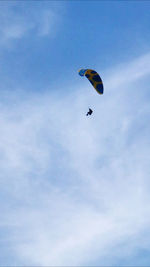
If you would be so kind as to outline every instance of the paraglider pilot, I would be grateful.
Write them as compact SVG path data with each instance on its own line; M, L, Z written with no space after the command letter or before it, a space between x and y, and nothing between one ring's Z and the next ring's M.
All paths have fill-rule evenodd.
M87 116L92 114L93 112L89 107L89 110L86 115Z

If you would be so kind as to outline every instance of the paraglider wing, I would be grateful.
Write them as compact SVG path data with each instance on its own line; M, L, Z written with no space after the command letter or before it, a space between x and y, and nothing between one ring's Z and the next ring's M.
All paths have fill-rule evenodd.
M86 76L87 78L99 94L103 94L104 89L102 80L98 73L96 71L89 69L82 69L80 70L79 71L79 75L82 76Z

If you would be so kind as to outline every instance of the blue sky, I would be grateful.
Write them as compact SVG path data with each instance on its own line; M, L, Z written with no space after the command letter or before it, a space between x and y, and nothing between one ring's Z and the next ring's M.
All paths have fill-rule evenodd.
M149 192L150 184L149 180L150 170L150 143L149 139L150 99L149 87L150 79L150 37L149 33L150 25L150 1L90 1L8 2L0 2L0 126L0 215L0 265L79 266L101 266L107 265L114 266L149 265L150 259L150 201ZM77 71L81 68L93 68L99 72L104 82L104 95L100 96L94 90L88 80L79 76ZM94 111L91 117L85 116L89 106Z

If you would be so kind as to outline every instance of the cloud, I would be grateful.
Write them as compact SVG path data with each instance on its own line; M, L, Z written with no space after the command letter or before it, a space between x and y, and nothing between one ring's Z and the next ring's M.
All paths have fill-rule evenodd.
M150 70L150 66L149 62L150 58L150 53L140 57L137 59L133 59L133 61L128 63L126 63L126 69L123 64L118 65L115 69L111 70L108 70L112 73L109 78L106 82L108 87L113 88L118 87L122 85L124 86L124 85L135 81L143 77L144 76L149 74Z
M57 22L59 21L58 15L51 10L44 10L42 15L41 18L41 22L39 23L38 32L40 36L46 36L54 33L54 29L56 29Z
M1 45L6 45L10 43L10 41L17 40L19 40L26 37L33 36L41 37L44 36L53 36L56 30L56 27L58 23L60 16L57 15L56 11L53 10L53 8L45 9L44 7L38 6L37 5L36 11L30 4L30 8L28 5L20 3L20 5L15 4L5 5L1 7L0 14L0 29L1 41Z
M5 236L6 244L1 240L1 246L7 255L7 262L0 262L7 265L13 259L14 263L28 265L90 265L116 264L121 260L125 259L128 253L131 266L138 250L149 249L149 227L150 219L149 215L150 210L149 183L149 117L150 111L147 96L149 89L149 53L112 71L104 73L105 94L99 97L94 90L88 90L85 96L85 88L80 88L67 95L60 95L56 93L47 92L43 95L39 93L28 93L28 95L23 91L10 92L6 100L1 94L0 117L0 140L1 196L0 207L2 216L0 224L1 229L6 229ZM93 104L94 113L90 118L85 116L89 103ZM85 80L86 86L89 82ZM139 73L142 68L142 75Z

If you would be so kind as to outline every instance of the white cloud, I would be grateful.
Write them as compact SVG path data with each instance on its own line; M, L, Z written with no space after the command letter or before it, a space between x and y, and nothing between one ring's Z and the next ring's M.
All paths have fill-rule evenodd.
M59 17L56 13L52 8L46 9L42 7L37 6L32 7L25 4L18 4L20 5L15 4L5 5L6 6L1 6L0 13L0 25L1 45L6 45L10 44L10 41L17 40L18 40L24 37L35 36L40 36L38 37L47 36L54 35L54 34L56 30L59 19Z
M43 96L28 93L28 97L19 97L11 106L11 94L8 103L3 104L3 100L1 96L0 121L0 141L1 191L3 195L0 206L2 211L1 226L9 228L9 238L6 233L7 242L15 255L15 262L23 264L42 265L80 265L98 262L108 264L115 263L121 258L126 254L130 255L143 248L149 249L149 242L143 238L143 230L149 235L150 212L149 181L149 151L150 147L149 140L149 118L150 110L148 101L146 97L149 89L149 83L143 81L150 72L149 54L133 62L122 65L121 70L114 71L114 76L104 75L105 89L105 94L99 97L94 90L89 90L85 96L85 88L81 88L68 96L61 96L48 93ZM89 103L93 104L94 114L90 117L86 117L85 113ZM137 74L142 67L142 74Z
M142 56L137 59L132 61L133 62L126 63L126 67L125 68L124 64L121 64L114 69L109 71L112 73L109 78L106 82L106 85L110 88L115 88L117 85L118 89L122 84L124 88L125 84L128 86L129 85L127 84L135 81L150 73L150 63L149 65L150 57L150 53L143 56Z
M54 28L56 31L56 27L58 20L59 22L59 19L56 13L55 13L51 10L44 10L42 15L40 21L38 28L38 32L40 36L46 36L54 33Z

